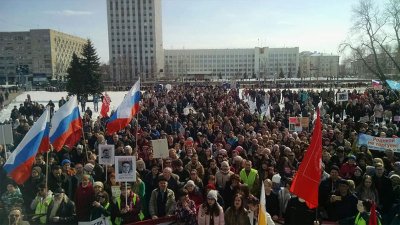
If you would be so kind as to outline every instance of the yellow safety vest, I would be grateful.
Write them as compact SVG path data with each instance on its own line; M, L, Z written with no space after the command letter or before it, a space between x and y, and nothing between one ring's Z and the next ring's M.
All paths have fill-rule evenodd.
M122 219L119 217L118 216L115 220L115 224L117 225L121 225L122 223ZM118 209L121 209L121 200L120 196L116 198L117 203L118 207ZM136 205L137 194L134 194L132 199L133 205ZM144 215L142 211L142 209L139 213L139 220L143 220L144 219Z
M111 219L111 217L109 216L104 218L108 221L108 223L111 225L112 224ZM105 211L106 210L109 208L110 204L109 201L104 207ZM91 216L90 215L90 220L93 220Z
M249 174L248 177L245 171L245 169L242 169L240 172L240 178L244 183L248 185L249 189L251 189L253 187L256 177L258 173L258 171L254 169L251 169Z
M43 215L39 217L40 224L46 224L47 212L48 207L50 204L52 200L52 196L45 196L47 197L43 199L38 201L38 205L37 203L35 210L35 215ZM37 196L36 198L38 198Z

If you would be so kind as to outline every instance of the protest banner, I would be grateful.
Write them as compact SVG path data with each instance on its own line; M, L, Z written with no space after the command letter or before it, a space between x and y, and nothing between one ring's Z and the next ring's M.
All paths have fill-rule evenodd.
M98 144L99 156L99 164L106 165L113 165L114 163L115 146L113 145L106 145L100 144L99 146Z
M396 152L400 153L400 138L386 138L376 137L364 134L360 134L358 138L358 146L365 145L367 145L369 149L381 151L386 151L384 150L390 149Z
M111 190L112 196L113 197L115 198L120 196L121 194L120 186L111 186Z
M112 225L108 220L108 219L104 217L101 217L97 219L89 222L78 222L78 225Z
M153 154L154 158L167 158L169 155L169 153L167 139L160 139L156 140L152 140Z
M308 129L309 127L309 118L307 117L289 117L289 131L301 132L304 129Z
M121 182L131 182L136 181L136 157L134 156L115 156L115 167L117 171L116 176L116 181Z
M342 93L337 93L337 101L340 102L344 101L348 101L348 92L340 92Z

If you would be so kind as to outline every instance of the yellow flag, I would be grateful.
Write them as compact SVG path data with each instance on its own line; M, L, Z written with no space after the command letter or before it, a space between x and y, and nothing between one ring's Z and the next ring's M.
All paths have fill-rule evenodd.
M267 218L266 214L267 214L265 206L266 203L265 196L264 182L262 182L261 194L260 199L260 203L258 217L258 225L267 225Z

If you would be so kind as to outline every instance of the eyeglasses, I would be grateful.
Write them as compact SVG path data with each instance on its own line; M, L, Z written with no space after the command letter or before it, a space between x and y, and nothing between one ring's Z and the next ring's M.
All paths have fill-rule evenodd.
M20 215L18 214L11 214L8 216L13 217L20 217Z

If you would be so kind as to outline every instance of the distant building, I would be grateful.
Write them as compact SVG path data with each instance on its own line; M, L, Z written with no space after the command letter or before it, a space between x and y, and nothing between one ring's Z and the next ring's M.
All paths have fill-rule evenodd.
M278 77L281 69L286 77L296 77L299 64L299 47L289 48L273 48L265 47L261 48L257 47L256 48L240 49L198 49L176 50L164 50L165 56L165 76L172 78L180 78L184 77L189 78L205 79L218 78L227 79L258 78L272 79Z
M371 69L377 70L375 61L374 56L375 55L371 54L364 58L368 66L366 66L364 62L360 59L351 61L351 75L354 76L362 78L366 78L377 79L377 77L368 67L373 68ZM380 64L381 69L386 76L387 78L391 78L397 75L399 75L399 72L395 65L386 54L378 54L378 60ZM396 58L396 54L394 52L392 56L392 57Z
M163 73L164 65L164 58L162 36L162 23L161 0L107 0L108 33L109 39L109 54L112 77L112 82L117 85L132 85L135 80L140 76L144 80L158 77Z
M33 29L29 31L15 32L0 32L0 83L6 83L13 84L18 83L22 84L26 82L29 76L59 80L64 80L74 52L79 56L87 40L81 38L49 29Z
M308 78L312 77L317 78L327 78L329 77L334 78L338 78L339 72L339 56L337 55L313 52L300 52L300 73L303 78Z

